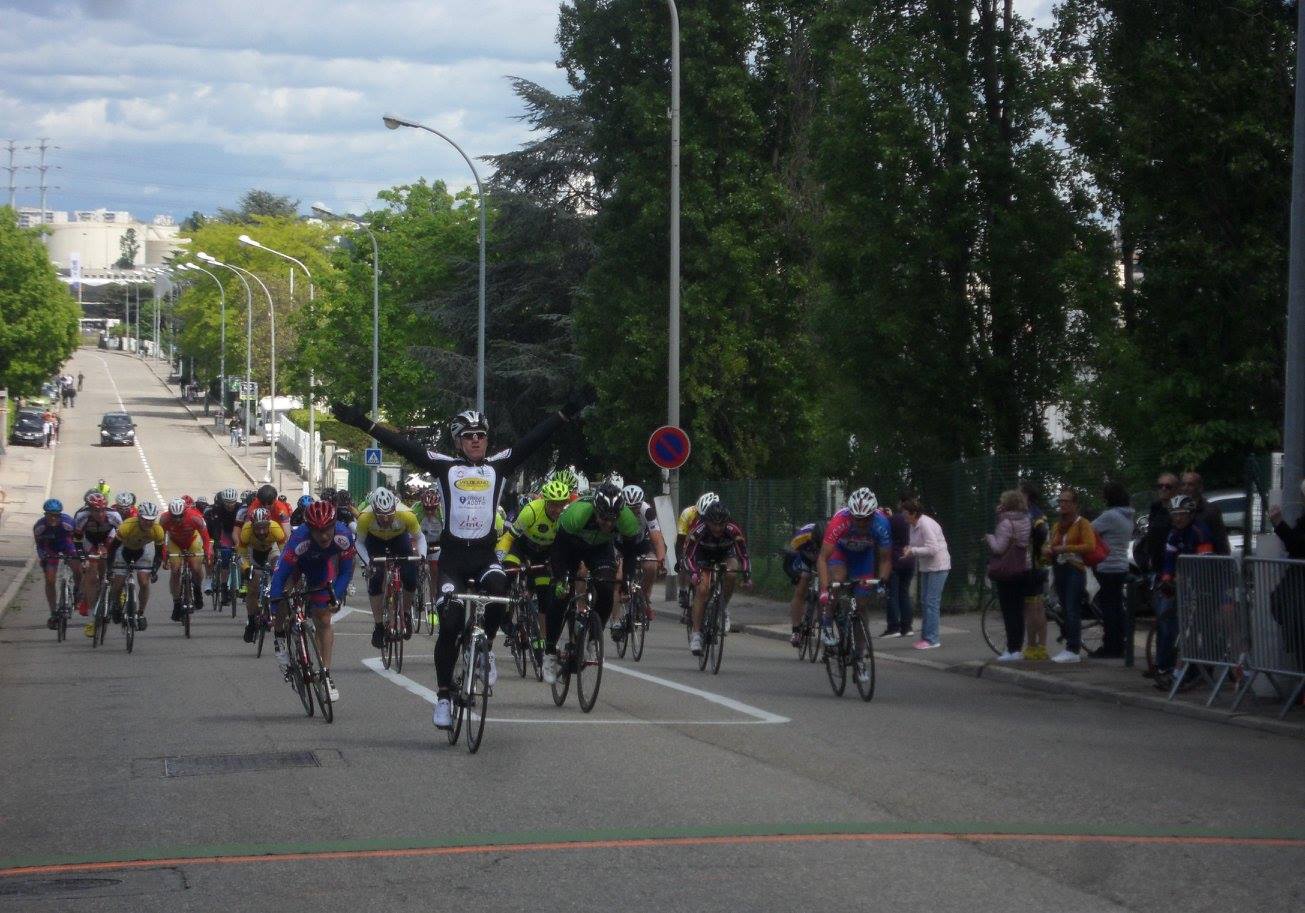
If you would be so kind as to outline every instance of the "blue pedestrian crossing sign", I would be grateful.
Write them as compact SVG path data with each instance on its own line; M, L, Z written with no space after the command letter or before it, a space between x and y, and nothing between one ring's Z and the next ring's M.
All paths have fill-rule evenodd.
M379 467L382 462L382 452L380 448L365 448L364 462L366 466L373 467Z

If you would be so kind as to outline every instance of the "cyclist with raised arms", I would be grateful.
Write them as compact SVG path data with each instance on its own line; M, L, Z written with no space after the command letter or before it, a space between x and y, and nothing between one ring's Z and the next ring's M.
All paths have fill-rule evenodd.
M440 539L439 594L441 623L435 649L438 697L432 720L438 728L452 728L450 695L458 641L465 623L465 606L449 598L470 580L485 594L505 596L508 582L494 551L496 510L506 479L565 422L575 417L586 403L578 397L540 423L513 446L491 455L488 450L489 423L482 413L471 409L460 413L449 423L457 454L443 454L371 420L358 408L332 403L332 410L338 419L369 434L386 447L408 459L418 469L432 473L446 509L445 526ZM502 618L502 606L491 605L485 610L486 631L491 647ZM491 651L490 655L490 681L497 679Z
M77 551L73 537L74 529L73 518L63 512L63 503L57 499L51 498L43 503L43 515L33 526L36 554L45 577L45 593L50 614L46 625L52 631L58 626L55 614L56 602L56 580L60 557L73 557ZM74 574L79 570L74 563Z
M605 483L595 491L566 507L559 516L558 527L550 558L556 588L547 617L543 673L545 681L552 685L559 671L557 648L566 609L563 581L568 574L574 575L582 562L587 567L594 595L594 607L606 628L613 609L616 557L615 543L618 539L626 568L636 566L640 528L634 514L622 499L621 490Z
M308 608L314 622L318 647L324 669L328 693L332 702L339 701L339 692L330 673L333 654L332 594L336 603L342 603L352 577L356 551L352 530L337 520L334 504L319 500L305 510L305 525L296 530L287 541L275 568L269 588L269 597L277 607L274 628L274 653L283 674L290 663L284 639L288 608L282 601L287 584L300 577L304 578L306 588L330 587L329 593L324 589L308 594Z
M832 581L842 582L873 576L877 577L881 589L891 573L891 532L889 522L878 510L877 496L868 488L862 486L851 493L845 508L838 510L827 524L817 563L820 584L821 626L822 641L827 648L838 645L838 635L834 628L829 610L830 597L829 586ZM860 587L856 590L858 611L864 612L866 592Z
M135 568L138 586L137 626L140 631L146 630L147 622L145 611L148 601L151 583L156 581L163 558L165 535L162 525L158 522L160 513L158 506L150 502L143 502L133 516L123 520L110 536L108 548L108 558L112 572L110 603L113 608L113 622L122 622L119 597L128 575ZM140 562L147 558L151 565L148 570L141 568Z
M742 573L746 586L750 586L750 559L745 536L740 526L733 521L726 506L718 499L708 504L690 531L685 543L684 564L688 571L693 592L690 650L696 656L702 653L702 637L701 632L707 598L710 594L713 574L711 565L722 564L726 572L723 588L723 602L724 624L727 631L730 626L728 606L735 587L735 574Z
M368 591L374 623L371 641L373 648L382 649L386 645L383 619L383 588L387 574L387 569L372 566L373 557L396 558L415 556L425 558L427 549L426 538L413 512L399 502L394 493L383 487L378 487L370 496L368 505L357 518L355 533L357 554L369 568ZM404 639L410 638L412 629L412 603L417 584L417 565L410 561L399 561L399 568L402 590L402 621Z

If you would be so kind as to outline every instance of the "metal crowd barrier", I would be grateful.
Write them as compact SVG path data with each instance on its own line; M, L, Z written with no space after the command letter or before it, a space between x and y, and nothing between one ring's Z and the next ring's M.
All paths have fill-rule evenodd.
M1195 667L1212 686L1205 706L1211 706L1233 670L1245 667L1248 647L1246 605L1242 591L1240 562L1236 557L1207 555L1179 556L1176 572L1178 629L1177 647L1180 661L1169 696L1172 701L1189 671Z
M1249 674L1243 682L1233 705L1235 711L1262 673L1270 682L1281 698L1285 698L1278 716L1283 718L1305 688L1305 561L1251 557L1244 560L1245 600L1248 607L1250 641L1248 661Z

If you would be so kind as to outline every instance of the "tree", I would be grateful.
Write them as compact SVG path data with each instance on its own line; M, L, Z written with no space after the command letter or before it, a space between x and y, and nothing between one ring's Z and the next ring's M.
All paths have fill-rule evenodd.
M116 261L115 266L121 269L130 269L134 267L136 257L139 252L140 246L135 229L129 227L120 238L120 258Z
M1083 170L1092 176L1103 216L1117 225L1124 285L1118 324L1093 367L1101 381L1092 388L1084 419L1108 431L1117 445L1135 451L1159 443L1171 464L1202 465L1225 478L1239 478L1245 452L1278 447L1281 408L1294 56L1294 10L1287 5L1248 0L1189 5L1132 3L1125 0L1069 0L1058 7L1053 49L1057 63L1059 120Z
M14 209L4 206L0 211L0 387L7 387L13 396L32 395L60 368L78 345L80 308L66 286L59 279L38 231L19 229Z
M237 210L219 208L216 221L237 224L255 223L260 218L292 219L297 217L300 201L263 190L253 189L245 193L241 198Z
M190 216L183 220L180 225L180 231L188 233L197 231L207 223L208 217L197 210L193 210Z
M783 225L788 214L784 194L768 152L765 123L759 112L749 62L758 40L749 4L706 4L683 7L683 82L690 89L683 97L682 418L694 440L694 469L704 475L784 473L805 469L806 379L793 331L801 322L798 288L783 258ZM630 474L650 470L643 447L648 431L665 421L666 386L669 100L668 23L663 13L635 0L574 0L562 6L559 33L563 65L586 113L593 121L593 179L600 206L594 226L595 259L576 309L576 330L585 376L599 392L597 415L590 425L591 443L603 457ZM776 433L776 416L785 418L785 433Z

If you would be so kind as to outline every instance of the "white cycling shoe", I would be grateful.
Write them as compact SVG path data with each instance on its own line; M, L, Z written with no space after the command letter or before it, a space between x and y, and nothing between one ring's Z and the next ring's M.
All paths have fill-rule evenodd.
M542 669L543 681L547 684L551 685L557 682L560 669L560 663L557 654L545 654L543 660Z
M497 683L498 677L495 654L491 651L487 653L488 661L488 683L491 688Z
M437 700L433 714L433 724L438 728L447 730L452 728L452 722L451 701L446 698Z

